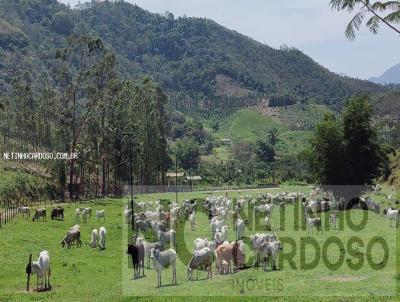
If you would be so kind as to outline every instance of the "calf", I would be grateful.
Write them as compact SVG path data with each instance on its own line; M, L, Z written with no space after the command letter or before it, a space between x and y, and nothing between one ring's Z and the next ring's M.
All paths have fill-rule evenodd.
M177 284L176 273L176 253L174 250L170 249L166 251L161 252L158 250L151 249L151 258L153 262L154 267L157 272L157 277L158 283L157 287L161 287L162 283L161 278L161 273L162 269L168 266L171 266L172 272L172 284Z
M38 221L39 221L41 217L42 221L45 221L46 217L46 209L42 208L38 208L40 209L36 209L35 213L32 220L33 221L37 220Z

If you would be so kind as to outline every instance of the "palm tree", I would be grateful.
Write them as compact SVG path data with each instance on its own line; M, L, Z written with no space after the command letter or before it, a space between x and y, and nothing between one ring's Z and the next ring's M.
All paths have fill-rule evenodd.
M360 28L365 18L369 18L366 25L373 34L377 34L381 23L385 24L387 26L399 34L400 34L400 29L394 26L400 22L400 1L388 1L384 2L365 0L331 0L330 3L331 8L339 11L344 10L351 12L359 8L359 10L347 26L345 33L346 37L351 40L355 40L356 33Z

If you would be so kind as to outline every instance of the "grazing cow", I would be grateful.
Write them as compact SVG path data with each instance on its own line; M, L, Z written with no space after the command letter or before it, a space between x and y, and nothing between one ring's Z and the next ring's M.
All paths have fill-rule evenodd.
M237 240L241 239L244 235L245 231L245 222L241 219L238 218L236 221L235 225L236 233L236 240Z
M389 220L390 223L389 224L390 227L393 227L393 221L397 222L396 223L396 227L398 226L399 222L399 218L400 218L399 214L399 210L389 209L388 208L386 215L386 216Z
M22 213L22 217L27 219L30 218L30 207L26 206L22 206L18 208L18 212L21 213Z
M332 229L336 229L337 221L337 217L338 219L337 213L330 213L329 220L330 224L332 228Z
M215 251L216 245L214 241L210 241L206 238L202 239L200 238L196 238L194 242L194 250L200 250L206 247L207 247L213 252Z
M165 246L165 243L169 242L173 244L176 250L177 250L176 231L172 230L171 230L167 232L159 231L157 233L157 238L160 243L164 246Z
M133 267L134 267L134 274L133 279L136 279L140 277L140 269L142 269L142 274L144 277L144 262L145 252L143 244L136 245L132 244L128 244L128 247L127 254L131 255Z
M282 245L280 241L273 241L271 242L264 242L261 246L261 253L263 261L263 269L267 270L268 261L272 264L271 266L273 270L277 270L276 264L278 255L282 249Z
M80 231L80 225L76 224L78 225L75 225L69 229L71 230L69 231L76 230Z
M49 289L51 288L50 281L51 270L50 269L50 260L49 253L46 251L42 251L39 256L38 261L34 261L30 266L30 273L32 274L36 274L37 276L37 292L39 289L39 282L41 285L41 289L43 289L43 280L44 282L44 289Z
M80 247L82 243L80 236L81 235L79 229L70 229L67 233L63 240L62 239L61 244L63 248L67 245L68 250L71 246L73 244L76 242L77 247Z
M365 198L365 202L366 204L368 209L379 215L380 213L380 207L379 203L376 202L371 199L373 198L367 197Z
M91 235L91 244L90 242L91 247L95 248L96 246L97 248L98 241L98 237L99 235L97 229L93 229Z
M321 225L321 218L317 217L307 217L307 230L309 235L310 228L313 235L313 228L315 227L317 230L317 235L321 229L322 234L323 232Z
M99 221L100 217L101 219L102 217L105 222L105 210L96 210L96 217Z
M191 230L194 231L195 231L195 224L196 226L195 221L195 211L194 211L190 214L189 218L191 226Z
M75 220L76 222L80 222L80 216L81 212L80 208L77 208L75 211Z
M261 257L261 247L264 242L270 242L275 241L277 240L277 236L275 232L272 233L274 234L266 234L258 233L250 236L250 241L252 242L252 246L254 253L254 265L255 267L259 266L259 262Z
M37 220L38 221L39 221L41 217L42 221L45 221L46 217L46 209L42 208L38 208L40 209L36 209L35 213L32 220L33 221Z
M100 227L99 232L99 248L100 250L104 250L106 247L105 241L106 237L106 231L105 227Z
M56 206L58 207L53 207L51 214L51 218L52 220L57 219L65 220L64 219L64 208L60 206Z
M161 275L162 269L168 266L171 266L172 272L172 284L177 284L176 273L176 253L174 250L170 249L166 251L161 252L157 250L152 249L151 252L151 256L150 256L153 262L154 267L157 272L157 281L158 279L157 287L161 287L162 286Z
M200 267L204 267L208 270L207 278L212 278L212 273L211 268L213 252L207 247L204 248L198 251L194 251L191 259L187 267L187 279L192 280L193 270L197 270L196 281L198 278L198 271Z

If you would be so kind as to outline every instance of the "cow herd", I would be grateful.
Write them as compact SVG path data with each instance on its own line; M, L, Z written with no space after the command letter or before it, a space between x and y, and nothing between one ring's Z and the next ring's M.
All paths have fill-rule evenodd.
M212 278L214 265L216 273L221 275L234 273L247 267L245 246L248 245L252 251L254 262L251 264L255 267L260 267L265 271L278 269L279 254L283 251L283 246L272 226L271 217L274 210L285 212L285 207L298 203L303 212L304 221L309 235L323 233L323 225L319 213L327 212L331 230L337 230L340 214L342 200L336 200L333 194L325 192L318 188L314 188L307 197L301 192L264 193L259 195L255 198L251 196L242 196L235 201L227 196L211 196L201 203L197 200L186 200L182 205L175 202L162 205L161 201L136 203L134 214L129 207L125 208L126 222L130 223L133 216L135 234L132 243L128 245L128 252L131 256L134 269L134 279L139 279L141 268L144 272L144 264L147 256L148 269L151 258L153 266L157 273L157 286L161 286L161 272L163 268L172 267L172 284L176 284L176 257L178 250L176 234L177 222L189 221L190 231L195 234L198 228L196 221L197 214L200 210L209 218L210 236L195 239L190 260L186 263L187 279L193 281L195 270L197 280L199 271L207 271L207 278ZM250 234L245 234L249 223L247 217L242 215L246 207L250 207L256 217L263 218L266 228L270 232ZM360 203L364 201L366 209L380 214L380 205L369 197L360 198ZM399 211L391 208L382 212L389 220L391 225L399 222ZM228 241L228 234L231 227L235 233L234 241ZM149 230L154 232L149 241L146 237ZM165 246L169 242L169 249Z
M45 250L40 253L38 260L28 264L26 271L29 274L35 274L37 277L37 290L46 290L50 289L50 257L48 251ZM82 246L81 232L81 228L79 224L76 224L68 230L62 238L61 243L62 248L66 247L69 249L74 245L78 248ZM101 250L106 249L106 228L102 225L98 230L93 228L91 235L91 240L89 245L93 248L97 247ZM75 218L76 222L80 222L82 216L83 223L87 223L92 211L91 208L77 208L75 211ZM64 220L65 209L60 204L52 208L50 216L52 220ZM33 221L41 221L45 222L47 217L45 208L36 208L32 220ZM31 208L27 206L22 206L18 208L18 210L22 217L26 219L30 218ZM98 221L105 220L105 210L96 210L96 216Z
M224 275L233 274L250 266L266 271L278 269L278 259L283 247L272 224L272 212L277 211L284 212L287 206L297 204L303 213L304 222L307 228L307 234L323 233L323 224L318 213L327 212L331 228L336 230L342 200L336 201L333 195L316 188L306 197L303 193L297 192L263 193L255 198L251 196L242 196L235 200L226 196L211 196L204 200L187 200L182 203L144 202L135 202L134 211L127 205L124 210L125 222L131 224L133 218L134 235L126 250L133 264L133 279L138 279L145 276L144 269L154 269L157 274L157 287L162 286L162 271L167 268L171 268L172 276L171 285L177 284L177 265L179 253L179 239L177 235L178 223L188 222L193 236L199 230L204 230L204 224L200 228L197 221L200 211L208 218L209 228L209 235L195 238L190 259L185 263L187 280L198 279L199 271L207 272L207 278L212 278L214 274ZM61 246L69 249L74 246L82 247L80 222L86 223L91 217L93 210L89 207L75 209L74 214L76 225L70 228L62 238ZM38 284L44 282L45 288L50 286L50 260L48 251L43 251L40 255L38 261L31 263L30 272L37 274ZM399 211L391 207L380 212L380 204L367 197L362 197L359 202L363 204L366 209L385 216L389 221L389 226L399 225L400 218ZM91 230L89 245L93 248L105 249L107 232L104 226ZM246 209L251 209L252 214L265 222L266 232L250 233L248 217L244 214ZM52 207L51 220L64 220L65 211L62 206ZM46 208L37 208L34 213L32 221L46 221ZM106 214L104 210L95 210L95 215L98 222L105 222ZM18 209L23 218L30 218L31 209L25 206ZM252 250L252 254L247 256L249 261L246 262L246 245ZM229 242L230 232L234 235L234 240Z

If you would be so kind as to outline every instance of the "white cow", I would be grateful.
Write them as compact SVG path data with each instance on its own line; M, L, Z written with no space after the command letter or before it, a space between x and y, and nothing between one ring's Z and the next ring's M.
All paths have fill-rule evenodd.
M83 223L87 223L87 220L90 215L91 211L91 208L86 208L84 209L83 209L82 213Z
M45 250L41 252L37 261L32 262L31 267L31 274L36 274L37 276L37 290L39 290L39 282L41 285L42 290L43 288L43 280L44 282L44 289L49 289L51 288L50 283L50 277L51 273L50 268L50 260L49 253Z
M399 218L400 218L399 214L399 210L392 209L388 209L387 212L386 216L389 220L390 222L389 226L392 227L393 225L393 221L395 221L397 226Z
M190 214L189 218L191 226L191 230L194 231L195 231L195 224L196 226L195 221L195 211L194 211Z
M22 213L22 217L25 218L30 218L30 207L24 206L22 206L18 208L19 213Z
M129 205L125 205L124 212L124 216L127 223L129 224L131 223L132 215L132 210L127 206Z
M99 247L101 250L105 249L106 245L105 243L106 237L106 231L105 227L100 227L99 232Z
M280 241L273 241L271 242L264 242L261 246L261 259L262 259L266 261L263 261L263 268L266 269L267 267L268 262L270 262L273 270L277 270L276 266L278 255L282 249L282 245Z
M241 239L244 235L245 231L245 224L243 220L239 218L238 218L235 223L236 233L236 240L237 240Z
M97 229L93 229L91 235L91 242L90 244L92 248L97 247L99 234L98 233Z
M78 222L80 221L80 216L81 212L80 208L77 208L75 211L75 221Z
M194 250L200 250L206 247L210 249L213 253L215 250L215 246L216 248L215 242L211 241L210 242L207 238L201 239L202 238L198 238L194 240Z
M166 267L171 266L172 272L173 273L172 280L172 284L177 284L176 273L176 253L174 250L170 249L166 251L161 252L157 250L152 249L151 252L151 256L150 256L153 261L153 263L154 267L157 272L157 275L158 283L157 287L161 287L162 284L161 279L161 273L162 269Z
M96 217L99 221L100 217L101 219L102 217L105 222L105 210L96 210Z

